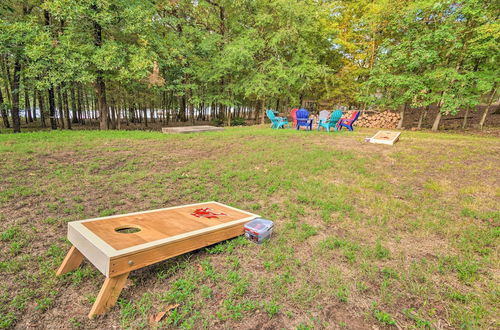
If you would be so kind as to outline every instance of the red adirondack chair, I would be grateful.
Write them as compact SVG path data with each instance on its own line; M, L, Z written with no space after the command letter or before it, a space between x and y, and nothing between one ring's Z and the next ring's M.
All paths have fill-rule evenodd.
M353 131L353 124L358 118L360 114L360 112L359 111L355 111L351 116L351 118L343 119L340 120L337 124L337 130L341 130L343 126L344 127L348 128L349 131Z
M296 113L298 110L298 108L295 108L291 110L290 114L293 120L293 127L296 127L297 125Z

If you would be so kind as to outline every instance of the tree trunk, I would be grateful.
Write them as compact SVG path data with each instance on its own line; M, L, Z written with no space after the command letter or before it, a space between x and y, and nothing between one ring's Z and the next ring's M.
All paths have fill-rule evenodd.
M79 121L76 104L76 96L74 84L71 84L70 91L71 103L72 117L72 123L78 123Z
M98 102L96 97L93 96L95 95L91 95L91 103L90 101L91 107L88 109L90 109L89 113L90 115L90 119L93 120L97 119L97 110L99 106L97 102Z
M130 120L131 123L135 123L136 122L135 115L135 108L134 110L135 105L133 104L131 105L129 105L129 117L128 115L129 120L129 121L128 122L127 120L127 125L128 127L129 123Z
M49 115L50 122L51 124L51 129L56 131L57 127L57 123L55 113L55 102L54 89L52 84L48 90ZM44 22L47 29L50 25L50 15L49 11L45 10L44 11L44 17L45 21Z
M19 93L20 77L21 65L17 57L14 62L14 69L12 81L11 86L12 101L11 114L13 125L13 133L17 133L21 131L20 125L19 106Z
M438 103L437 107L438 113L436 117L432 126L432 131L437 131L439 127L440 121L442 117L441 108L443 104L444 100L444 92L443 92L440 100Z
M111 108L111 121L110 119L111 125L111 129L116 129L116 109L114 103L111 103L110 110Z
M119 131L121 128L121 120L122 106L123 103L121 101L119 105L117 108L117 114L116 123L117 127L116 127Z
M265 110L266 104L265 100L266 99L262 100L261 104L260 117L261 117L260 120L260 124L264 124L265 122L265 112L266 108Z
M153 100L150 104L150 121L151 123L155 123L155 106Z
M76 88L76 104L78 116L78 122L79 120L80 124L84 124L83 114L82 103L83 105L82 98L82 94L81 89L79 85L77 85Z
M49 111L49 117L52 131L57 129L57 123L56 116L54 88L51 86L48 90Z
M437 131L439 127L440 121L442 117L442 114L439 107L438 109L438 113L436 117L432 126L432 131Z
M0 109L2 117L4 127L6 128L10 128L10 123L8 118L8 114L6 109L6 105L4 104L4 100L2 92L0 87Z
M63 87L64 88L62 93L63 97L63 104L66 121L67 130L68 129L72 129L71 122L69 107L68 96L67 89Z
M462 125L462 129L465 129L467 125L467 121L469 112L470 111L470 107L467 107L464 117Z
M99 120L100 119L99 114L99 105L97 97L94 97L94 94L92 98L93 100L93 106L92 113L93 117L91 117L95 120Z
M180 116L181 121L185 122L186 120L187 122L186 109L186 96L184 95L183 94L181 98L180 111L181 111Z
M109 125L108 120L108 111L106 99L106 88L102 72L99 69L97 72L95 84L95 89L99 111L100 121L100 130L107 130ZM99 23L95 21L93 22L94 32L94 43L97 48L100 48L102 45L102 28ZM93 5L94 9L97 13L97 6Z
M487 106L484 111L479 124L480 129L482 130L486 119L494 97L497 91L497 87L496 84L492 91L491 95L488 102Z
M95 82L95 92L96 92L99 114L99 125L101 130L108 130L108 112L106 98L105 87L105 83L101 75L99 74Z
M79 91L81 92L82 102L82 111L84 115L83 114L82 120L82 124L84 124L87 120L91 125L91 103L90 103L86 92L84 89L80 88Z
M62 129L66 128L65 127L64 120L64 113L62 97L61 89L59 86L57 89L57 106L59 117L59 121Z
M116 107L115 98L113 97L112 96L110 101L111 117L111 121L110 119L111 125L111 129L116 129Z
M25 102L25 118L26 124L29 122L33 122L33 120L31 112L31 108L28 91L25 86L24 90Z
M417 128L420 130L421 129L423 120L424 120L429 109L429 106L426 106L422 111L420 115Z
M258 122L260 109L261 107L261 101L259 100L258 99L255 103L255 109L253 119L254 117L255 124L259 123Z
M189 115L191 122L194 126L195 122L194 109L194 107L193 103L191 102L192 100L191 95L191 91L189 90L187 93L188 98L187 98L189 103L188 106L189 111Z
M149 127L148 126L147 113L147 109L145 105L143 108L144 125L145 128Z
M195 114L195 108L193 104L191 102L189 106L190 110L190 117L192 118L190 118L193 125L195 124L195 119L196 121Z
M172 92L170 96L168 99L168 103L166 103L166 116L165 120L167 125L167 127L170 121L171 113L171 108L173 104L173 97ZM165 95L165 98L167 98L167 95Z
M36 112L37 95L37 91L35 88L33 91L33 102L32 113L32 117L33 121L36 121L37 117Z
M129 126L129 123L131 119L130 116L131 112L131 108L130 104L126 104L124 109L125 121L126 126Z
M41 127L44 128L46 127L45 118L45 108L44 110L45 105L44 101L43 94L42 92L38 92L38 100L40 112Z

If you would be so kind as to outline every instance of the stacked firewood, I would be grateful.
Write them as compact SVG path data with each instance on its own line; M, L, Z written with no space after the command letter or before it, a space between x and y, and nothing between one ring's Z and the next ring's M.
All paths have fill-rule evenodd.
M358 118L357 122L354 124L355 126L373 128L397 128L400 118L400 114L395 112L387 111L382 112L362 112ZM350 118L352 114L353 111L348 111L344 114L343 118Z

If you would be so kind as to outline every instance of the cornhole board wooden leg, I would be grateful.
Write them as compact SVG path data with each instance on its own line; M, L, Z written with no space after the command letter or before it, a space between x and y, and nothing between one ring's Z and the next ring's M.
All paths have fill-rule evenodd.
M89 318L93 318L94 316L103 314L116 304L116 302L120 294L126 283L129 273L125 273L114 277L107 277L104 282L104 283L88 316Z
M76 249L73 245L68 252L60 267L59 268L56 273L56 276L62 275L74 270L79 267L82 262L84 257L82 253Z

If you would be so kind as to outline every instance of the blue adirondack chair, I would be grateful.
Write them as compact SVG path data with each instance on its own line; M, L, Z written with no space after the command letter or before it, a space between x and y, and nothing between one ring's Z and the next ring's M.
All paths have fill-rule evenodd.
M273 110L268 109L267 111L266 109L266 113L271 122L272 123L271 128L275 129L284 128L285 124L289 126L288 120L285 118L276 116Z
M296 118L297 122L296 129L299 130L301 126L307 127L305 128L307 129L312 130L312 125L313 121L314 120L309 118L309 113L306 109L302 108L296 112Z
M339 130L341 130L343 126L344 127L348 128L349 131L353 131L353 124L358 118L360 114L360 112L359 111L355 111L352 115L351 118L343 119L338 122L336 127L338 131Z
M319 131L321 127L325 128L327 132L330 132L330 128L334 128L335 131L337 131L337 127L336 126L342 116L342 111L340 110L335 110L335 111L331 113L330 117L325 121L324 121L320 119L318 125L318 131Z

